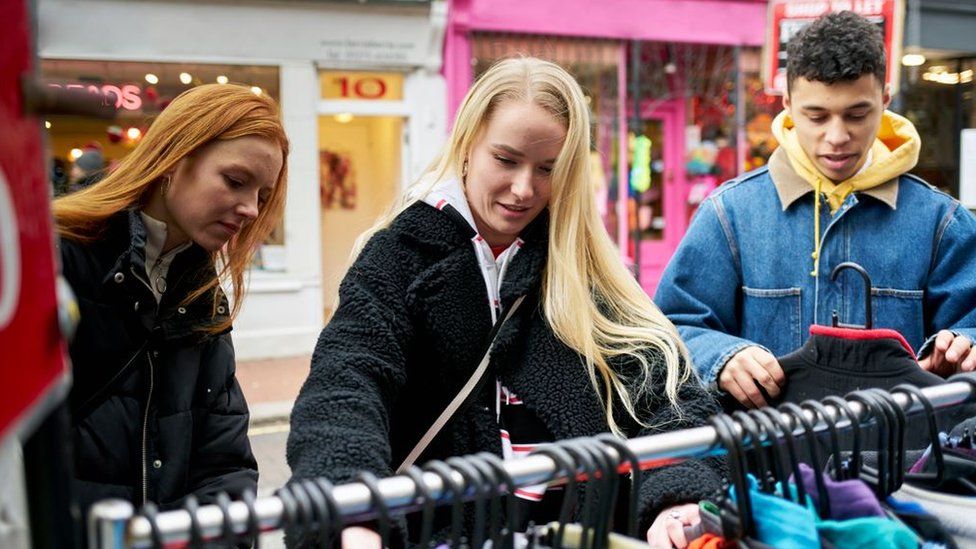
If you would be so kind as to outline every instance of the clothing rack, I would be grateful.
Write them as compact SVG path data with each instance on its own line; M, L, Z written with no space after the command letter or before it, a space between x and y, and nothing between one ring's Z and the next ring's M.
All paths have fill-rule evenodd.
M708 426L631 439L624 442L641 462L641 469L649 469L690 459L725 454L714 429ZM147 517L136 515L133 505L123 500L107 500L94 505L89 514L89 546L93 548L152 547L152 527ZM227 523L238 534L245 534L254 523L247 503L235 501L228 505L228 518L217 505L200 506L196 511L197 524L204 539L219 538ZM558 465L547 456L533 455L521 459L504 461L504 466L517 488L561 479ZM366 485L358 481L334 487L333 496L345 524L376 518L376 513L371 507L372 496ZM417 509L415 502L416 486L412 480L402 475L379 480L379 494L392 512L403 512ZM936 410L950 408L973 399L974 385L966 382L952 382L920 390ZM190 538L191 518L188 511L182 509L158 513L155 518L157 531L164 543L185 542ZM272 496L255 500L252 507L261 531L265 532L281 529L284 509L281 499ZM451 491L445 489L442 479L434 473L426 472L422 478L432 496L440 505L451 501ZM899 392L891 394L895 401L908 415L924 410L922 403L914 396ZM850 422L833 404L824 404L837 429L850 428ZM870 416L865 407L855 400L847 403L861 424ZM804 411L816 433L824 432L828 425L809 411ZM452 478L469 493L467 480L455 471ZM789 415L782 414L783 420L795 430L799 427ZM622 456L611 447L609 451L620 464ZM795 431L794 437L806 436Z

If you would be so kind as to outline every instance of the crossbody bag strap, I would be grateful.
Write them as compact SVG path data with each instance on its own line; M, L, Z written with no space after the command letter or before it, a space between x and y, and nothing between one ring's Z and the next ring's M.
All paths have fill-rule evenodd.
M505 322L509 320L524 299L524 294L515 300L505 315L495 326L488 348L479 364L472 375L407 456L397 469L396 473L400 474L413 465L422 453L429 445L443 427L460 407L479 383L487 369L496 338Z

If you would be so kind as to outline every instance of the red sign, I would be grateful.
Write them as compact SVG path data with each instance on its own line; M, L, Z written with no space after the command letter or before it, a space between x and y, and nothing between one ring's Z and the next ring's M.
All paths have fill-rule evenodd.
M852 11L875 23L881 29L885 44L887 59L887 81L890 85L892 95L898 92L904 13L904 0L770 0L768 6L767 34L763 58L763 70L766 93L770 95L782 95L787 89L786 75L787 57L786 46L791 37L808 24L827 13L843 11Z
M50 185L48 181L39 119L25 116L21 81L31 70L36 59L33 49L26 1L0 2L0 32L4 37L4 53L0 58L0 388L0 438L4 438L31 416L45 412L45 405L62 396L55 390L65 388L66 370L63 341L58 328L58 313L55 289L55 270L50 205Z

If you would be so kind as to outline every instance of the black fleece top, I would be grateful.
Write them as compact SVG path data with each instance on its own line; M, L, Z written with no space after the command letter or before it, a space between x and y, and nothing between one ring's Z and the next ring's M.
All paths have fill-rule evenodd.
M382 477L390 475L472 373L487 347L491 321L483 280L470 240L474 233L465 222L422 202L411 206L369 241L340 285L339 305L332 320L322 331L312 358L311 372L293 408L286 454L295 479L326 475L335 482L350 482L358 471L367 470ZM585 372L581 356L556 338L539 307L540 283L547 256L548 215L545 211L523 231L524 246L510 264L500 293L505 311L520 294L529 296L498 334L486 380L499 378L523 400L558 440L609 432L602 405ZM488 451L501 455L492 384L487 383L459 409L417 462ZM643 429L621 411L618 420L630 437L703 425L718 406L695 379L680 388L681 415L671 407L664 393L664 359L652 354L655 375L646 397L636 405L644 420L657 428ZM645 473L640 502L643 529L662 508L678 503L698 501L721 489L721 463L692 460Z

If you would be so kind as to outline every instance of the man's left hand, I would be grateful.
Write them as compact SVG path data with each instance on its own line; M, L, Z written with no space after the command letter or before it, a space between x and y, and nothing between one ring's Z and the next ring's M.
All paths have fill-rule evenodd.
M686 547L691 540L687 540L684 533L684 526L693 526L701 521L698 504L685 504L667 508L660 512L647 532L647 541L652 549L670 549L675 548L682 549Z
M947 377L953 374L961 372L971 372L976 370L976 351L971 340L964 336L957 336L948 330L942 330L937 333L934 345L931 353L919 362L921 368L943 377Z

